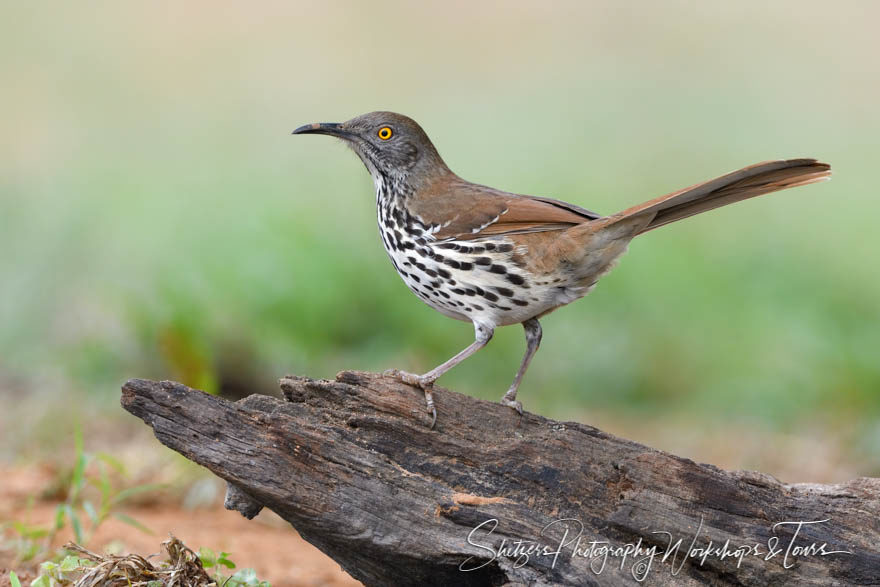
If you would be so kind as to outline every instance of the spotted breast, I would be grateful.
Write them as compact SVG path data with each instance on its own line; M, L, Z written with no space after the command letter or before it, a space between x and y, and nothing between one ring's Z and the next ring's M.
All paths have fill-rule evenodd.
M410 211L406 200L411 197L406 188L381 175L375 178L379 230L384 247L396 269L410 290L424 302L444 315L463 321L482 323L492 327L519 323L586 295L595 280L585 286L576 276L532 275L524 261L528 252L528 235L523 233L519 239L500 235L464 239L452 237L438 238L452 221L431 223ZM498 216L508 213L506 207Z

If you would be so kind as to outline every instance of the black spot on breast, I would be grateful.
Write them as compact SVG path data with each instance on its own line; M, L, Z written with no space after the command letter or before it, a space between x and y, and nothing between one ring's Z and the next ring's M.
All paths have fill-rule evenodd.
M519 306L528 306L528 302L524 300L514 298L510 300L515 304Z
M411 250L415 248L415 244L411 241L407 241L403 242L403 247L404 249Z
M490 257L483 256L481 257L476 257L473 261L475 265L491 265L492 261Z
M493 264L489 269L490 272L498 274L504 274L508 271L505 269L507 268L502 265L497 264Z
M450 250L456 250L458 249L458 245L454 244L456 243L443 243L438 245L439 248Z
M510 252L514 249L513 245L509 244L502 244L497 247L498 252L503 253Z
M444 262L445 264L454 269L458 269L462 266L461 265L458 261L451 259L445 259Z
M437 268L436 270L438 274L442 277L447 279L451 277L451 273L450 273L446 270L442 268Z
M468 262L461 262L460 265L460 269L465 271L469 271L473 269L473 264Z
M464 290L460 288L454 288L450 291L454 294L459 295L465 295L465 290Z
M511 284L518 285L522 285L525 283L525 279L521 275L511 273L507 275L507 279Z
M434 288L439 288L441 284L441 282L439 281L432 281L430 285Z
M494 289L501 295L507 297L511 297L515 294L514 293L513 291L507 288L503 287L495 287Z
M477 304L472 304L472 308L478 311L482 311L484 309L481 305Z
M437 290L439 294L445 298L446 299L450 299L451 296L449 294L442 290Z
M425 270L425 272L428 276L432 278L437 277L438 274L437 271L428 268L428 269Z
M493 302L498 300L499 299L497 295L491 292L485 291L484 290L481 294L484 298L488 300Z
M419 276L415 274L413 274L410 276L415 282L420 283L421 281L421 280Z
M491 243L486 243L484 246L486 251L490 251L495 250L496 246L495 244Z

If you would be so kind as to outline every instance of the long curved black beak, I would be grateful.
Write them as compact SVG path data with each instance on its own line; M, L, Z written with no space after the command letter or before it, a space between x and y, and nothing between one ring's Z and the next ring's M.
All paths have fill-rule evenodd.
M322 134L334 136L341 138L348 138L352 134L342 128L341 123L314 123L312 124L304 125L294 130L292 134Z

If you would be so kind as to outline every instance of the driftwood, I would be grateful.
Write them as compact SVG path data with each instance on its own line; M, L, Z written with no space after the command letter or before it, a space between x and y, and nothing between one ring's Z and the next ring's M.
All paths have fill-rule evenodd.
M227 506L250 518L266 506L290 522L303 537L336 560L351 575L368 585L638 585L769 585L823 585L880 584L880 479L861 478L840 485L784 484L763 473L725 471L617 438L587 425L554 421L438 388L435 397L440 419L432 431L421 391L374 373L342 372L335 381L290 377L280 380L286 401L256 394L234 403L174 383L131 380L123 386L122 406L149 424L161 442L228 481Z

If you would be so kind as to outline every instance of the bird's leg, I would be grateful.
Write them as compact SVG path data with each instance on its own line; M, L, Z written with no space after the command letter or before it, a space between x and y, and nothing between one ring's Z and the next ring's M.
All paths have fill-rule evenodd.
M424 390L427 408L433 417L432 428L436 420L436 414L432 394L433 384L438 378L451 369L485 346L491 340L495 329L491 326L474 322L475 341L470 345L448 360L430 371L422 375L418 375L394 369L386 371L384 374L395 378L408 384L420 387Z
M500 401L504 405L514 408L518 413L522 414L522 406L520 402L516 400L516 394L522 378L539 346L542 338L542 329L539 322L535 317L522 322L524 328L527 344L527 348L520 367L509 389Z

